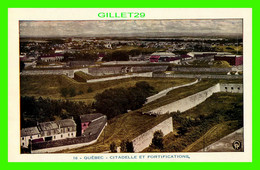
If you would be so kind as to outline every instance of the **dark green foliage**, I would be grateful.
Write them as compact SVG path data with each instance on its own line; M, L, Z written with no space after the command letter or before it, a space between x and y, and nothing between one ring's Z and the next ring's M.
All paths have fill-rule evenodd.
M61 96L65 98L69 95L71 97L73 97L77 95L76 89L73 87L69 88L61 88L60 91ZM83 94L83 91L79 92L77 93L79 94Z
M113 53L106 55L105 58L104 56L102 60L105 61L128 61L129 59L129 55L127 51L122 50L118 50L116 51L111 52Z
M61 88L60 93L62 97L66 98L69 93L68 89L66 88Z
M179 127L177 130L179 131L177 132L179 135L183 135L187 132L187 128L185 127Z
M70 97L72 97L76 96L76 92L75 88L69 88L69 93Z
M146 98L154 93L154 89L147 82L141 81L143 82L137 82L135 87L131 87L127 89L125 88L117 88L105 90L105 91L101 93L96 95L95 98L96 102L95 103L95 108L97 111L107 115L108 119L112 118L120 114L126 113L128 109L129 110L134 110L142 107L142 105L146 102Z
M84 94L84 93L81 89L78 93L78 95Z
M132 141L128 141L127 139L126 144L126 148L127 152L134 152L133 142Z
M116 153L117 151L115 142L112 142L110 145L110 150L112 153Z
M126 141L124 140L122 140L120 144L120 152L127 152L126 145Z
M88 94L89 93L93 92L93 90L90 86L87 90Z
M156 148L161 149L163 149L163 132L160 130L156 131L155 130L152 141L152 145Z
M121 141L120 148L121 146L120 151L123 152L134 152L133 143L134 142L132 142L127 139L126 141L124 140Z
M21 125L24 129L24 127L28 127L35 126L37 122L42 122L55 120L56 118L67 119L65 118L70 118L73 116L75 120L76 120L79 115L84 114L91 112L91 107L84 104L86 103L82 102L74 102L62 100L52 100L48 98L46 99L41 98L35 99L34 97L30 97L24 96L26 97L21 97Z

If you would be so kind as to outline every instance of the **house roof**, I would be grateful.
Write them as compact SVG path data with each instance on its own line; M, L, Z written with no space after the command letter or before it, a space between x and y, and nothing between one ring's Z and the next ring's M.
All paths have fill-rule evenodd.
M61 120L57 121L57 124L61 127L59 128L70 127L76 126L76 124L74 120L72 119L63 119L65 120Z
M40 133L37 127L31 127L27 128L23 128L21 131L21 136L30 136L40 134Z
M216 57L242 57L242 55L216 55Z
M106 116L102 115L104 116L99 119L95 121L90 123L88 127L83 134L83 136L96 135L96 137L98 136L101 130L105 125L107 120Z
M50 130L54 129L58 129L58 124L57 123L52 121L53 122L47 122L39 123L39 127L41 131Z
M92 113L94 114L90 114L80 115L80 118L81 122L92 122L94 120L104 116L103 114L99 113Z

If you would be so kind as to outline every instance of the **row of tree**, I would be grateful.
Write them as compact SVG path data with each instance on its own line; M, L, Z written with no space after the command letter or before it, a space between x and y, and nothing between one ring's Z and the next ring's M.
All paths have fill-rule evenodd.
M37 99L35 97L31 97L25 96L26 97L21 97L21 126L22 128L34 126L39 122L52 121L56 119L62 119L71 118L72 116L76 119L79 115L89 113L91 112L91 106L86 105L84 102L74 102L66 100L52 100L48 98L46 99L41 98L41 97Z
M96 111L104 114L107 115L108 119L112 118L120 114L126 113L129 110L135 110L141 108L146 101L146 98L151 95L155 93L154 88L144 81L141 81L136 83L137 84L133 87L127 88L117 88L105 90L105 91L96 95L95 98L96 101L94 105Z

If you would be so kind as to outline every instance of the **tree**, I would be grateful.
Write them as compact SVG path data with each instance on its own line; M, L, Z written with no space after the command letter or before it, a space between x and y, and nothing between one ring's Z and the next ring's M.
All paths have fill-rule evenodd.
M69 89L69 93L70 97L72 97L76 96L76 92L75 87L74 89L73 87Z
M112 153L116 153L117 151L115 142L112 142L110 145L110 150Z
M104 61L128 61L129 59L129 53L128 55L127 51L121 50L118 50L114 51L110 54L109 54L101 59Z
M126 142L126 148L127 152L134 152L133 142L128 140Z
M20 72L22 72L25 67L25 63L22 61L20 61Z
M126 142L125 140L122 140L120 145L121 149L120 147L121 152L134 152L133 143L131 140L130 142L127 138Z
M60 92L62 97L66 98L69 93L67 88L61 88Z
M160 130L156 131L155 130L152 141L152 145L155 146L155 147L161 149L159 150L163 149L163 132Z
M146 98L154 93L154 88L144 81L142 81L136 83L135 87L125 88L117 88L105 90L105 91L101 93L96 95L95 98L96 102L95 102L94 106L97 111L107 115L108 119L112 118L120 114L126 113L128 109L129 110L135 110L141 108L146 101Z

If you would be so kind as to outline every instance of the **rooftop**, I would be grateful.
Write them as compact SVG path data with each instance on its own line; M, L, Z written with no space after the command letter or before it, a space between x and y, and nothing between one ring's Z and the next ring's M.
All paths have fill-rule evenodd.
M31 127L27 128L23 128L21 131L21 136L30 136L40 134L40 133L37 127Z
M72 119L63 119L65 120L61 120L57 121L57 124L61 127L59 128L70 127L76 126L76 124L74 120Z
M216 57L244 57L241 55L216 55Z
M96 135L98 136L100 131L102 130L105 125L107 120L106 117L103 117L101 118L96 121L90 123L88 127L85 131L83 135L84 136L92 135Z
M39 123L39 127L41 131L50 130L54 129L58 129L59 128L57 123L55 122L42 122L44 123Z

